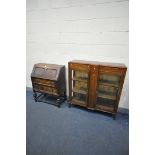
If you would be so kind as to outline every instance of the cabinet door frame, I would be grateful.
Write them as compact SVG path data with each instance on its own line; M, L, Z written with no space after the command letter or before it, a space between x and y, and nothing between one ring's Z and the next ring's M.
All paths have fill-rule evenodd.
M99 86L99 80L100 74L116 75L120 76L120 81L118 87L116 98L114 102L113 113L116 113L118 109L118 106L121 94L124 81L126 72L126 68L109 67L107 67L109 66L99 66L98 74L97 87L96 92L97 94L97 90ZM97 96L96 99L97 101ZM96 103L97 105L97 102Z
M87 88L88 90L86 96L86 98L85 105L77 103L75 103L75 104L80 105L86 107L87 107L88 103L89 99L88 101L89 95L89 89L90 75L90 65L82 64L72 63L68 63L68 67L69 73L68 71L69 75L68 73L69 84L68 82L69 86L69 102L72 104L74 104L72 101L72 91L73 93L72 87L73 89L72 80L73 82L72 77L72 72L75 71L87 72L88 74Z
M98 78L98 71L99 67L100 66L91 64L90 67L90 77L89 84L88 101L87 108L90 109L94 110L95 109L97 92L96 93Z

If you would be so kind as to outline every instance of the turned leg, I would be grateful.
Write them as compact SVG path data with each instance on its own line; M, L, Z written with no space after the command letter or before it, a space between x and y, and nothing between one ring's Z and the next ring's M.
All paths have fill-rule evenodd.
M33 92L33 97L35 101L36 103L37 101L37 93L35 92Z
M64 100L66 100L67 96L66 97L66 92L64 92Z
M71 101L71 97L68 97L67 101L69 109L70 108L71 108L72 105L70 101Z
M71 108L71 106L72 106L70 102L68 100L68 107Z
M116 120L116 114L113 114L113 120Z
M61 99L59 98L57 98L56 103L57 103L57 107L61 108L60 107Z

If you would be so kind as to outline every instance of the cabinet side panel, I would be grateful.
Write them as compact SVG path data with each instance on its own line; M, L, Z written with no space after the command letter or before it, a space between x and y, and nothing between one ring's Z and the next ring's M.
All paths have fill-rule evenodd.
M121 95L124 82L126 74L127 69L124 69L124 73L123 71L122 76L119 89L117 96L116 103L114 108L115 112L117 112L120 99Z

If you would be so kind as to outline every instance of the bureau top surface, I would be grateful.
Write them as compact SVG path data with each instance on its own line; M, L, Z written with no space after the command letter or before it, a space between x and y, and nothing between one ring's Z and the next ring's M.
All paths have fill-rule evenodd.
M54 69L52 68L56 69L59 69L65 66L63 65L54 64L42 63L37 63L39 64L35 64L34 67L47 68Z
M126 64L120 63L114 63L106 62L92 61L78 60L71 60L73 61L69 61L69 63L85 64L90 65L88 64L93 65L97 65L104 66L115 67L124 68L128 68L124 65Z
M31 76L31 77L45 79L56 81L58 80L59 74L61 69L65 67L66 66L54 64L41 63L37 63L39 64L35 64L32 71Z

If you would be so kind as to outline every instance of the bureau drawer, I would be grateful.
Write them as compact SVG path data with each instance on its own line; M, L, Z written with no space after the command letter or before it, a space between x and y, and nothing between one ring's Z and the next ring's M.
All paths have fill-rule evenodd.
M35 84L37 84L42 85L55 87L56 85L57 84L53 81L48 80L44 79L34 78L32 78L32 82Z
M71 69L83 71L89 71L90 69L90 65L83 64L69 63L69 68Z
M47 86L37 84L33 84L33 89L38 92L41 92L54 95L58 95L58 90L55 88Z

